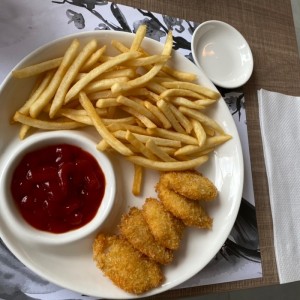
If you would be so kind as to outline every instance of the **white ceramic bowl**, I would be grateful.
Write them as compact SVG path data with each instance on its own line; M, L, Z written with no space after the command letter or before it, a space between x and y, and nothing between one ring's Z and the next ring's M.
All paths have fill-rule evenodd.
M247 42L241 34L235 28L228 24L217 20L211 20L200 24L193 33L191 45L193 58L197 66L202 69L212 82L218 86L226 88L235 88L241 86L247 82L251 75L253 70L253 58L251 50Z
M83 238L97 231L101 225L106 219L110 212L114 202L116 188L115 177L112 165L108 157L104 154L96 149L96 144L88 138L75 132L65 131L46 132L36 133L22 141L17 148L13 150L2 171L0 181L0 190L2 215L6 218L6 222L14 229L33 242L51 244L55 245L69 243ZM105 179L105 189L102 201L96 214L91 221L81 227L62 233L53 233L39 230L30 225L22 216L13 199L10 189L13 172L25 154L43 147L62 144L74 145L89 153L95 158L103 172Z

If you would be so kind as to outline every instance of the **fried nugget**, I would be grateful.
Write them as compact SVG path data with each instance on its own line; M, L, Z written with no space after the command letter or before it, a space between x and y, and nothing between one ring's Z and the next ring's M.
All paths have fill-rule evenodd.
M210 201L216 198L218 193L217 189L211 181L207 178L203 176L198 172L194 170L190 170L186 171L178 171L168 172L161 174L161 180L168 188L185 197L189 199L194 200Z
M144 217L156 241L164 247L174 250L179 249L180 243L183 233L185 227L182 221L175 217L169 212L165 209L162 203L156 199L152 198L147 198L143 206L142 211Z
M95 239L93 245L93 257L97 265L104 273L107 277L111 279L114 284L124 290L130 293L139 294L143 293L151 289L159 286L164 281L164 276L160 268L159 264L149 259L140 252L133 248L131 244L126 240L115 235L110 236L103 234L99 234Z
M178 218L182 220L185 225L205 229L211 229L213 220L211 219L203 208L198 201L190 200L183 196L169 189L161 182L160 180L156 186L156 190L158 194L158 196L162 203L168 211Z
M119 226L121 235L123 235L133 246L135 248L153 260L162 264L166 264L170 263L173 259L173 253L170 249L166 249L166 248L157 243L154 237L151 232L149 227L144 218L141 210L135 207L132 207L128 214L123 215Z

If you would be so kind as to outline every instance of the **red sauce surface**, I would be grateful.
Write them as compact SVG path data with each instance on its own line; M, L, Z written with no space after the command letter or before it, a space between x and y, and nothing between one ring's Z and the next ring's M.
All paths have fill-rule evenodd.
M86 224L95 216L103 198L105 187L105 178L102 170L94 157L85 151L76 146L65 144L48 146L26 154L14 171L11 184L11 193L22 215L27 222L37 229L54 233L63 233L80 227Z

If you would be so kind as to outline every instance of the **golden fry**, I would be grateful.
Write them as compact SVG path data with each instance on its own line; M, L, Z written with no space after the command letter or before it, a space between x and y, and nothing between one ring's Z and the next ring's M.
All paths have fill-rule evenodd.
M216 121L204 114L199 111L196 111L196 110L184 107L179 107L179 110L186 115L199 121L204 125L212 128L221 134L224 134L224 130L223 129Z
M18 112L16 112L14 116L14 120L23 124L26 125L36 128L46 130L63 130L74 129L79 128L85 126L82 124L77 122L69 121L48 121L36 119L29 116L24 115Z
M87 114L86 110L82 109L65 108L61 108L59 111L59 115L65 114L76 115L82 115L87 116ZM96 108L95 110L99 116L104 117L107 115L107 109L105 108Z
M125 123L113 123L107 126L107 128L112 132L114 132L119 130L123 130L127 131L128 130L132 133L136 133L146 135L148 134L147 129L139 126L138 125L134 125Z
M20 129L19 132L19 139L21 140L25 139L26 136L31 127L28 125L22 124Z
M153 81L149 81L146 85L147 88L151 91L157 94L160 94L167 90L167 89L158 83L157 83Z
M162 85L167 88L170 89L180 89L193 91L206 97L209 98L216 100L220 98L220 93L216 91L212 90L200 85L194 83L178 81L174 81L172 82L163 82Z
M198 143L197 139L189 135L183 133L179 133L174 131L167 130L162 128L154 128L152 129L147 129L147 131L150 135L173 140L176 140L186 144L195 145L199 144Z
M90 71L91 68L95 65L106 50L107 46L105 45L93 53L80 69L80 72L85 72Z
M121 109L127 112L132 115L138 119L148 128L154 128L158 126L154 123L148 118L144 115L139 112L139 111L134 109L134 108L126 106L122 106Z
M196 80L197 76L195 74L184 72L177 70L174 69L166 65L164 66L163 66L162 70L173 77L179 80L184 81L192 81Z
M158 158L141 142L138 138L136 138L134 134L133 134L128 130L127 129L126 136L126 140L134 146L138 152L142 154L144 156L150 159L155 160Z
M93 125L93 121L91 119L88 115L75 115L66 113L62 113L62 115L70 119L71 120L75 121L79 123L82 123L83 124L92 126Z
M152 113L152 112L147 109L144 105L130 99L124 96L120 96L117 98L117 102L126 106L130 107L135 110L142 114L156 124L160 122L159 121Z
M128 53L123 53L115 57L112 60L108 61L93 69L77 82L76 82L68 92L66 96L65 103L69 102L72 99L77 95L78 95L80 91L84 89L87 84L91 82L91 81L111 68L124 62L131 59L139 57L141 54L138 52L126 52Z
M114 94L119 94L125 91L138 87L140 87L145 84L150 80L160 71L164 64L165 63L156 63L148 72L143 75L136 78L125 83L117 83L113 85L111 89ZM171 31L170 33L169 31L164 48L161 55L165 55L169 56L171 54L173 43L173 39Z
M104 79L114 78L125 77L131 78L135 77L136 73L135 73L134 69L130 68L125 68L123 69L122 69L110 71L105 72L99 76L99 78Z
M14 70L12 72L13 77L18 78L24 78L34 76L42 73L59 67L63 59L62 57L54 59L53 59L46 61L33 65L26 67L22 69Z
M67 71L62 79L53 99L50 110L49 114L50 118L53 118L57 112L64 103L65 97L72 83L78 74L81 67L96 48L97 46L97 41L94 39L88 43L78 55L73 62Z
M105 108L113 106L119 106L122 104L118 103L116 98L105 98L103 99L99 99L96 103L96 107L101 108Z
M185 117L185 115L176 108L173 104L169 104L170 109L174 115L177 120L180 124L185 130L188 134L190 134L193 128L193 127L191 123L187 117Z
M195 100L194 103L198 105L206 107L211 105L215 103L216 101L217 100L209 99L202 99L198 100Z
M153 55L151 56L134 59L123 64L128 67L140 67L154 64L159 63L165 63L170 57L171 56L163 55Z
M140 25L137 30L134 38L130 48L130 51L138 51L145 36L147 31L147 26L145 25Z
M200 122L194 119L192 119L191 122L193 126L193 129L198 141L198 145L201 147L203 146L206 140L206 133L203 127Z
M175 154L175 156L182 155L188 155L198 153L211 148L214 148L224 143L230 139L231 139L231 136L229 135L218 135L220 136L207 137L205 142L203 146L189 145L184 146L176 151Z
M204 96L197 93L193 91L179 88L177 89L168 89L161 93L160 96L161 99L165 99L169 97L178 97L180 96L185 97L189 97L198 99L202 99L206 98Z
M80 44L79 45L79 40L75 39L68 48L58 69L55 73L52 79L47 87L39 97L32 105L30 108L30 114L33 118L38 116L38 115L43 109L50 101L55 94L63 78L63 77L74 60L78 49Z
M100 141L96 146L96 148L100 151L106 151L109 147L110 149L110 146L104 139Z
M123 53L128 52L131 50L119 41L115 40L112 40L111 43L112 46L120 52Z
M38 98L48 85L54 75L54 71L53 70L46 73L45 76L39 85L29 98L25 103L18 111L23 114L29 114L29 111L31 106Z
M89 94L90 101L91 100L97 100L101 98L113 98L116 96L110 91L112 90L103 90L105 91L101 91ZM124 96L128 96L127 97L132 95L137 96L147 96L149 95L149 91L145 88L137 88L126 92L125 94L124 92Z
M208 156L203 156L193 159L185 161L166 162L160 161L155 161L139 156L128 156L127 159L133 163L137 164L149 169L152 169L160 171L172 171L170 170L177 171L193 169L200 166L208 160Z
M144 101L143 103L146 108L156 117L163 126L163 127L167 129L172 127L171 123L169 121L165 116L159 109L158 107L147 101Z
M132 187L132 194L136 196L139 196L141 192L143 176L143 167L139 166L134 164L134 175Z
M136 119L134 117L128 116L130 117L119 118L109 119L105 118L105 120L103 117L103 123L108 126L112 124L134 124L136 123Z
M185 131L176 118L173 113L171 109L170 108L169 104L165 101L163 100L159 100L157 103L157 105L159 108L164 114L171 124L174 129L178 132L181 133L185 133Z
M155 137L151 136L151 139L153 139L158 146L164 146L177 148L181 147L181 142L177 140L165 139L166 138ZM146 143L147 141L150 137L149 135L146 135L133 133L135 137L141 141L141 142ZM114 136L120 139L126 139L126 132L122 130L117 130L119 131L113 132Z
M127 77L120 77L116 78L110 78L102 79L95 81L93 81L87 85L84 89L84 90L87 94L90 93L94 93L96 92L110 89L113 84L117 82L126 82L130 79Z
M170 101L173 104L177 106L183 106L194 109L201 110L205 109L206 106L201 104L198 102L193 100L193 101L190 100L183 97L172 97ZM200 101L206 101L204 100L197 100ZM210 100L214 102L216 101L212 100Z
M79 99L80 102L84 109L85 109L92 120L95 127L103 139L105 139L108 144L118 152L126 156L132 155L132 151L129 149L112 135L106 127L90 101L84 92L80 92Z
M172 162L177 161L165 152L159 147L156 145L154 141L150 138L149 138L146 143L146 148L150 149L149 150L163 161L168 162Z

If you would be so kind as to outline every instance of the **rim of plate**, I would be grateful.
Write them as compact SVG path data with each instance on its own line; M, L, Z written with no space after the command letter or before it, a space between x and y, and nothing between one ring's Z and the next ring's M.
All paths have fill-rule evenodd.
M58 44L64 42L66 43L75 38L87 38L90 36L96 37L107 36L127 36L130 40L134 38L134 33L111 31L88 31L86 32L76 33L59 38L49 42L41 46L24 57L12 70L16 69L23 65L26 66L25 62L54 44ZM235 145L238 156L237 158L240 174L240 180L241 184L238 188L236 192L237 203L231 209L230 213L233 218L230 221L230 225L226 227L226 231L224 232L223 239L219 239L216 243L218 249L220 249L230 233L238 213L242 194L244 175L244 169L243 158L240 141L236 126L231 116L231 125L233 131L232 134L239 139ZM214 256L217 252L212 251L210 256L206 263L199 269L194 269L192 273L184 274L181 278L170 283L164 284L159 287L139 296L128 294L126 293L120 297L115 298L122 299L127 299L144 297L161 293L171 289L192 277L204 268ZM72 290L79 293L86 292L65 284L63 286L57 279L52 277L33 266L33 264L13 249L11 252L23 263L30 269L37 274L53 283L64 287L64 288ZM6 85L12 78L11 71L3 81L0 87L0 95L1 95ZM172 59L176 59L177 58L185 60L197 69L197 67L180 53L176 51ZM152 44L153 43L162 48L163 44L155 40L145 37L145 42ZM211 82L205 73L198 69L198 73L204 73L200 75L205 77L210 86L209 87L216 90L215 86ZM5 244L8 244L9 249L14 248L9 241L4 238ZM229 111L222 97L219 101L223 101L222 106ZM2 168L1 158L0 160L0 167ZM92 296L99 297L99 295L94 295L91 293ZM2 231L0 227L0 234Z

